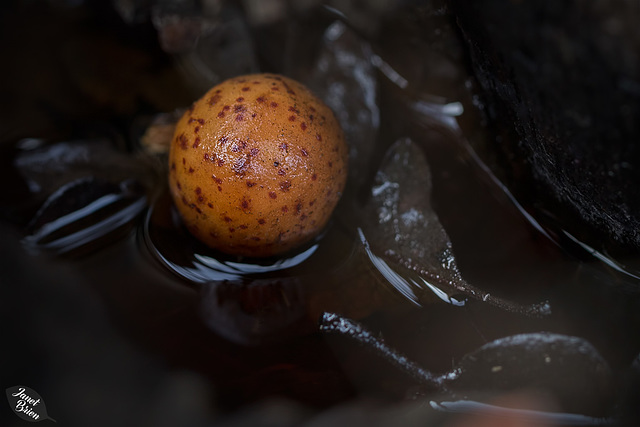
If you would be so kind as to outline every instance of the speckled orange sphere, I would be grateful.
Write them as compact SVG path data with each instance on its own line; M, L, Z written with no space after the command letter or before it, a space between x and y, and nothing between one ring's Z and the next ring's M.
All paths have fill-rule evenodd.
M313 238L326 224L343 191L347 175L347 148L342 131L332 111L303 85L289 78L272 74L256 74L233 78L217 85L191 106L178 123L169 153L169 183L171 195L184 222L193 235L209 246L229 254L260 257L283 253Z

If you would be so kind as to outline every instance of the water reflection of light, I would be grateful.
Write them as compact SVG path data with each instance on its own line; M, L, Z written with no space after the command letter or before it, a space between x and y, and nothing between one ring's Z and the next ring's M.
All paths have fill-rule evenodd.
M512 408L505 407L469 400L460 400L458 401L430 401L429 404L433 409L444 412L465 414L488 415L497 416L501 418L515 418L534 421L538 422L542 425L583 426L609 426L615 424L615 420L610 418L605 418L591 417L579 414L556 412L549 412L533 410Z
M141 197L132 200L118 194L107 194L83 207L49 222L45 224L32 234L25 237L22 242L29 248L51 250L60 254L66 253L96 241L130 222L142 212L148 203L146 197ZM62 194L68 185L56 192ZM120 208L114 213L106 212L115 208Z
M194 258L204 266L217 271L240 275L264 273L290 268L298 265L311 256L319 248L317 243L304 251L292 257L280 259L271 264L265 265L229 261L222 262L212 257L195 253Z
M419 299L414 290L416 288L420 290L425 290L424 286L412 279L407 280L395 271L380 257L376 255L371 251L369 243L364 235L362 229L358 228L358 233L366 254L373 265L391 285L410 301L416 305L421 306ZM427 281L423 278L419 277L420 281L439 298L443 301L456 306L464 306L465 302L451 297L442 290Z
M225 258L222 253L218 259L215 252L210 255L195 250L191 252L182 252L187 258L176 257L171 251L161 244L162 240L157 237L157 232L163 228L154 224L153 216L165 214L168 207L156 202L150 208L146 217L142 235L146 245L160 262L172 272L195 283L206 283L228 281L235 281L250 276L254 277L261 274L278 272L298 266L310 258L317 251L322 235L317 239L315 243L300 252L282 258L262 260L233 261ZM175 230L180 230L178 224L180 220L171 209L170 217L175 226ZM172 237L179 239L186 245L190 238L183 234L178 233Z
M432 284L428 282L423 278L420 278L427 287L433 291L435 295L439 297L442 300L453 305L458 306L465 306L465 301L456 299L448 295L443 291Z

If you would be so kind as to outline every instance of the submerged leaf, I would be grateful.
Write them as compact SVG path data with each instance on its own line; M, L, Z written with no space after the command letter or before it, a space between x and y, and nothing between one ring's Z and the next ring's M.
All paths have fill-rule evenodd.
M29 205L40 206L36 213L26 212L23 216L32 218L26 226L23 243L30 249L51 251L58 254L65 254L80 248L96 247L100 243L118 236L114 232L122 230L128 225L143 211L147 204L147 195L153 186L156 177L152 168L143 160L117 149L111 140L104 138L67 141L49 144L39 143L27 147L16 156L14 164L30 189L28 197Z
M349 144L349 174L348 189L358 190L364 183L367 176L366 170L373 154L380 121L380 114L377 102L378 91L375 67L372 62L373 52L370 44L343 23L337 21L328 27L324 35L323 45L310 80L305 82L314 92L322 95L322 99L336 114Z
M612 375L607 363L593 346L582 338L547 332L538 332L515 335L495 340L466 355L460 360L454 373L448 383L452 389L471 391L480 388L496 391L503 390L513 390L524 387L552 391L565 409L580 412L586 403L593 405L607 401L612 391ZM582 407L576 408L579 403Z
M431 199L432 184L430 168L422 149L409 138L395 142L388 151L376 176L370 199L365 209L366 217L360 235L365 251L380 273L399 291L416 304L422 305L435 295L445 301L459 306L464 303L455 297L461 295L488 302L506 309L534 314L545 314L549 309L547 304L524 306L496 297L468 283L462 276L458 268L450 239L432 206Z
M65 141L48 144L42 143L33 148L19 152L14 161L14 165L26 182L31 192L34 197L47 197L64 185L77 179L90 176L113 182L118 182L128 178L141 176L146 172L140 161L127 153L123 153L114 147L114 142L105 138L96 138L92 139Z
M389 346L380 338L355 321L334 313L324 313L321 317L319 327L321 332L343 335L366 347L391 365L403 371L426 388L443 394L442 398L476 396L481 397L505 391L536 390L552 396L561 406L564 411L589 414L600 414L606 411L606 406L613 396L613 376L608 364L591 344L582 338L548 332L527 333L504 337L493 341L465 355L447 372L437 373L424 368Z

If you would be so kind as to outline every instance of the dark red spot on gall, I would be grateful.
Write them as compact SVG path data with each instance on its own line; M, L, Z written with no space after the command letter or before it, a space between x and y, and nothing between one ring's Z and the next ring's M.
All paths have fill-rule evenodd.
M207 206L210 208L213 208L213 204L209 202L208 204L207 202Z
M303 214L300 216L300 220L303 221L307 219L307 215Z
M222 179L219 178L214 175L212 175L213 180L218 184L221 184L222 183Z
M219 118L223 118L225 116L224 111L223 113L222 111L218 113L217 116Z
M223 220L226 222L231 222L232 220L233 219L227 216L224 216Z
M274 108L278 107L278 104L275 102L271 102L270 105L273 109Z
M194 208L198 214L202 214L202 212L200 208L196 207Z
M308 155L308 153L306 149L304 148L302 148L301 151L302 156L307 157Z
M317 180L317 174L314 173L311 178L313 181Z
M288 208L286 205L282 207L281 210L283 213L287 213L289 209Z
M244 98L243 97L239 97L235 100L238 102L239 102L239 103L244 101Z
M176 170L176 167L175 162L172 162L171 165L171 170Z
M251 188L255 186L256 184L255 182L247 181L246 180L246 184L248 188Z
M264 225L266 222L266 220L262 218L261 217L258 221L258 222L260 225Z
M300 126L303 131L305 131L307 128L307 126L305 122L302 122Z
M287 90L287 93L291 94L295 94L295 93L285 81L281 80L283 85Z
M255 99L257 100L256 101L259 103L263 103L265 101L264 97L259 97Z
M184 133L181 133L178 138L179 144L180 142L180 147L184 150L186 150L188 147L188 140Z
M316 139L319 141L322 141L322 137L318 132L316 135Z
M220 158L218 159L217 160L217 166L219 167L223 166L225 162L224 161L224 160Z
M242 114L238 114L235 119L238 123L239 122L244 120L244 116Z
M245 169L246 169L248 165L247 158L246 156L242 156L236 160L233 166L233 169L235 173L240 175L244 175Z
M182 164L185 165L186 165L186 158L182 158Z
M246 110L246 106L242 105L235 105L234 108L234 112L239 113L237 112L242 112Z
M252 235L251 240L258 241L262 240L261 239L261 238L257 236L253 236Z
M199 195L203 192L202 191L200 187L196 187L195 191L194 189L195 193L195 194Z
M182 187L180 182L176 181L176 185L179 190L182 190Z
M200 126L196 126L194 129L194 133L198 134L197 133L199 132L200 128Z
M222 188L223 187L219 186L217 188L219 192L222 192Z
M250 87L243 87L241 90L244 92L246 92L250 90Z
M196 137L192 146L192 148L197 148L200 142L200 138L198 137Z
M303 207L303 204L300 202L299 201L296 205L296 214L299 214L301 211Z
M241 203L241 208L244 210L248 210L250 208L250 204L249 200L245 199L243 199Z
M225 107L224 105L222 111L226 111L225 112L230 110L231 107L229 105L225 105Z
M199 203L203 203L205 199L203 196L199 196L197 200L198 200Z
M224 145L227 141L228 143L228 138L223 136L224 137L219 138L218 143L219 141L220 145Z
M280 189L285 192L289 190L291 186L291 182L287 180L280 183Z
M296 116L294 115L290 115L292 116L289 116L288 120L290 121L294 121L296 120Z
M189 173L193 173L194 171L195 170L191 167L189 167L188 172Z
M239 228L244 230L245 229L249 228L248 227L246 224L243 224L239 225Z
M272 199L276 199L277 197L277 196L276 192L272 191L270 192L269 193L269 197Z
M228 228L229 232L233 233L234 231L235 233L235 228L230 227Z

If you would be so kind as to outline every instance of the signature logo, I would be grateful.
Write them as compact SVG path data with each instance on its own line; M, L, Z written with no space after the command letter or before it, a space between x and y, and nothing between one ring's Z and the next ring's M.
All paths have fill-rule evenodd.
M17 416L27 421L36 422L48 419L54 422L57 422L48 416L46 411L46 407L44 402L39 394L33 390L24 386L19 385L5 389L9 404Z

